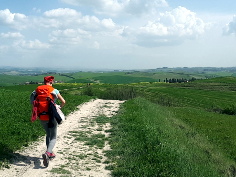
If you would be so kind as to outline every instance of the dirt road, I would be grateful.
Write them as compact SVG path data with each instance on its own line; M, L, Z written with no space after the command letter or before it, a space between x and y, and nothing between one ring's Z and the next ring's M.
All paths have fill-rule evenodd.
M106 100L96 99L98 100L93 100L77 107L78 109L66 117L66 121L58 127L58 136L56 145L54 149L56 156L56 158L52 160L47 168L44 167L42 161L42 153L46 152L45 145L45 140L44 136L40 141L34 143L25 149L18 152L16 152L16 159L14 163L10 165L10 169L0 170L0 177L37 177L66 176L70 177L75 176L106 177L110 176L110 171L106 170L104 161L106 160L103 150L109 150L109 144L105 141L105 146L102 150L96 146L90 146L81 141L76 140L80 134L89 136L89 135L98 133L108 135L105 131L106 129L110 129L110 125L108 123L104 124L100 128L93 120L95 117L102 116L111 117L116 114L122 101L114 100Z

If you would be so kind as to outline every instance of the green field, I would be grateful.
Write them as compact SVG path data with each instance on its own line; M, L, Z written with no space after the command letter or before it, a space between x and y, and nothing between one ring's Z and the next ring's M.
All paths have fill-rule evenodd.
M85 72L61 73L50 72L43 74L37 73L33 74L32 70L28 76L24 71L24 74L20 74L19 72L15 72L18 74L13 75L12 72L7 72L3 74L0 74L0 86L24 84L27 82L43 82L42 78L47 75L54 75L57 82L70 83L105 83L118 84L146 82L165 82L170 79L182 79L189 80L193 78L200 79L212 78L216 77L227 76L233 76L236 72L230 72L232 71L217 69L219 70L209 70L202 68L176 68L172 69L156 69L152 70L132 71L114 71L110 72L106 71L95 72Z
M92 72L79 72L75 73L53 74L55 77L56 81L60 82L69 83L102 83L121 84L128 83L149 82L163 82L167 78L174 78L172 77L190 79L191 77L187 74L178 74L161 72L159 73L137 72L102 72L98 73ZM44 75L21 76L17 75L17 76L7 75L0 75L0 86L24 84L27 82L43 82L42 78L47 75Z
M234 101L236 98L236 78L232 77L217 77L210 79L201 79L185 83L171 83L159 82L158 78L166 79L167 75L162 73L146 73L142 72L122 73L118 72L110 73L71 73L66 76L59 75L55 76L68 83L63 83L55 84L55 88L59 89L69 104L62 110L67 114L74 110L76 106L92 98L127 100L122 106L118 114L110 120L112 127L109 131L111 135L109 139L112 149L106 152L109 162L107 168L111 170L113 176L211 176L236 176L236 131L235 126L236 105ZM30 115L29 94L38 85L24 85L6 86L0 87L1 105L0 122L1 132L0 137L0 163L2 167L6 167L6 161L10 161L14 155L14 151L28 145L31 141L35 141L44 134L39 124L33 124L29 121ZM184 77L178 73L175 75L169 75L169 78ZM20 77L26 80L28 76L17 76L16 81ZM196 74L188 74L190 80ZM84 82L78 83L81 79ZM13 83L11 79L8 83Z

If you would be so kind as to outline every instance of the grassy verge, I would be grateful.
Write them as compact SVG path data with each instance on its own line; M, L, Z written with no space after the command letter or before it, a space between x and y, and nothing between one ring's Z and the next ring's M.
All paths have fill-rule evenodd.
M175 117L173 113L167 108L159 106L141 98L137 98L126 102L122 110L122 114L118 114L112 121L111 138L111 144L112 150L107 152L107 156L112 160L113 165L111 165L107 168L112 169L112 175L116 176L177 176L233 176L233 172L235 168L234 162L228 158L212 143L204 136L200 134L195 130L179 119Z

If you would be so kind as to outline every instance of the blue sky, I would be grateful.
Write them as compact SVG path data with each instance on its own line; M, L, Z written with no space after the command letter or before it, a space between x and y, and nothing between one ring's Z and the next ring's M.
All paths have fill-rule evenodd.
M150 69L162 67L229 67L236 66L236 0L200 0L196 1L184 0L72 0L20 0L22 1L10 0L6 1L0 0L0 66L41 67L84 69L90 70L97 69Z
M224 0L226 1L218 0L200 0L196 1L184 0L170 0L168 2L171 7L182 6L187 8L193 11L197 12L206 11L204 12L222 13L227 13L225 14L231 13L235 13L236 1L230 0Z

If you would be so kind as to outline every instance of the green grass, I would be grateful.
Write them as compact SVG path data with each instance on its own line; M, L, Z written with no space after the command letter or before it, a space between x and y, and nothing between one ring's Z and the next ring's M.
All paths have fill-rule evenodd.
M199 80L198 80L194 82L203 83L228 83L226 84L234 83L235 85L236 78L235 77L231 77L227 76L229 77L218 77L209 79Z
M55 174L66 174L70 175L72 173L70 171L63 168L64 167L61 167L57 168L52 168L51 172Z
M236 161L236 152L235 148L236 144L236 130L234 126L230 126L236 124L236 121L235 116L214 113L205 111L200 109L186 107L184 108L170 108L173 110L175 117L183 121L198 132L199 133L206 137L211 143L216 145L216 147L222 151L226 156L234 161Z
M43 78L50 74L44 75L46 74L40 75L12 75L0 74L0 86L5 86L16 85L23 84L27 82L43 82ZM64 76L63 76L59 74L53 74L54 77L55 75L55 79L56 81L65 82L71 80L71 78Z
M90 147L96 146L101 149L104 147L105 143L105 141L106 139L104 134L100 134L101 133L97 134L94 134L89 137L85 143L85 145L87 145L92 146Z
M157 80L153 78L146 77L142 77L128 76L115 75L113 76L104 76L94 77L95 80L97 80L102 83L119 84L127 84L131 83L146 82L156 82Z
M231 114L236 114L236 104L232 100L236 99L235 91L236 87L228 86L223 85L219 83L211 84L208 83L200 84L193 82L194 83L176 84L140 84L136 86L134 85L137 95L144 97L148 99L154 103L160 104L165 106L190 107L201 108L206 110L220 113Z
M97 116L95 120L98 125L102 125L106 123L110 122L110 118L109 118L105 116L98 116L98 118Z
M207 136L200 134L193 128L177 117L172 112L169 108L164 108L140 98L138 98L125 103L120 115L116 116L112 121L113 129L111 130L112 142L111 146L113 150L107 152L108 157L112 159L113 166L107 167L113 169L112 174L114 176L183 176L213 176L211 177L232 175L232 171L235 167L235 163L221 152L221 151L215 144L208 141Z
M99 133L97 134L91 134L91 132L70 132L72 136L74 136L76 141L81 141L86 143L84 144L92 147L96 146L101 149L104 147L105 143L105 142L107 139L104 134Z

